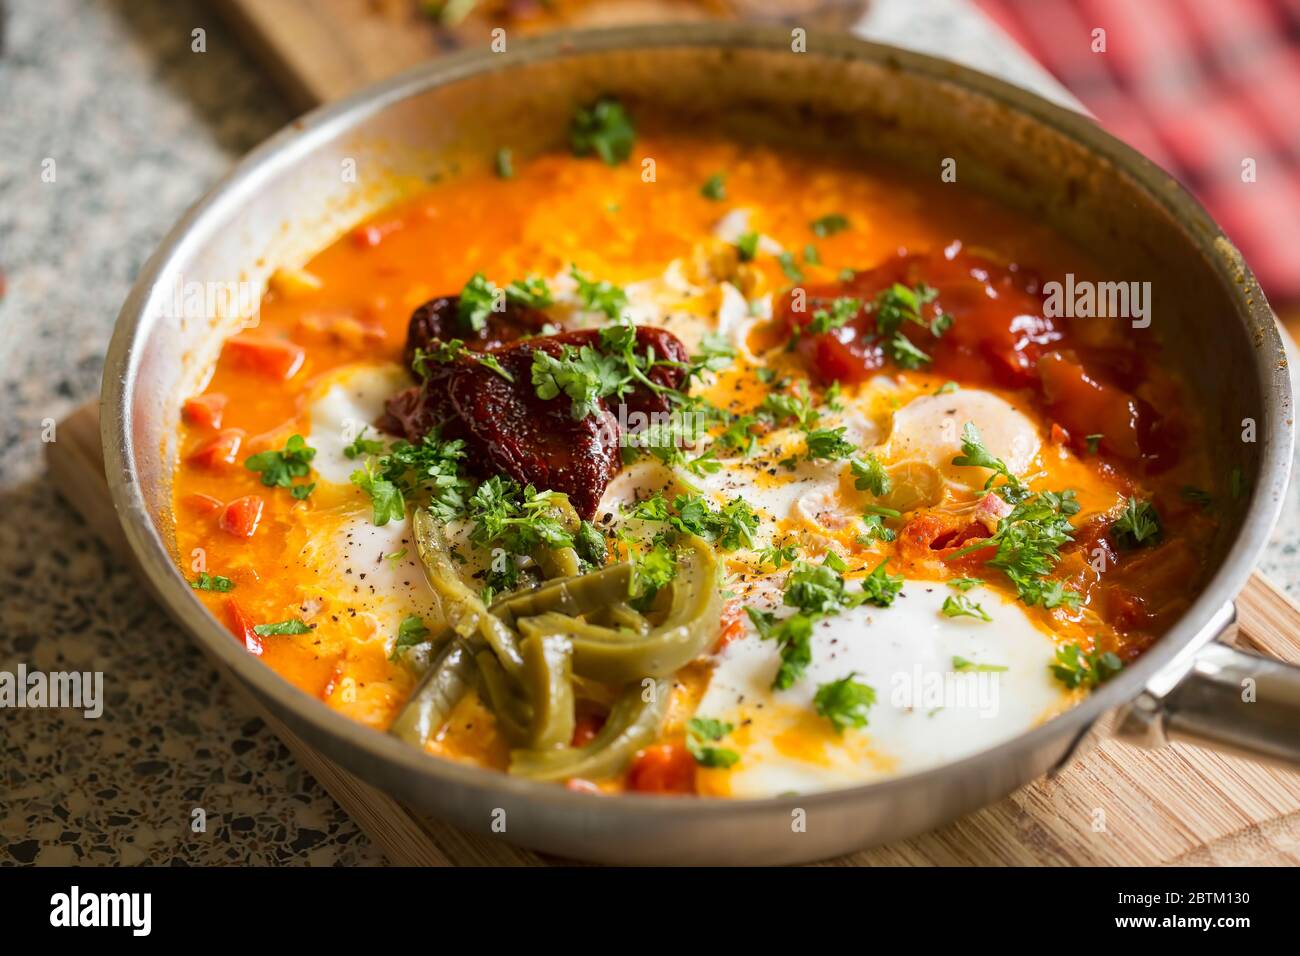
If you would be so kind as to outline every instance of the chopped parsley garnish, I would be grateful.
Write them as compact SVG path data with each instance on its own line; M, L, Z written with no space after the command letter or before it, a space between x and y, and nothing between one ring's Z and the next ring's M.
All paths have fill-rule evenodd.
M933 360L930 356L915 346L900 330L888 341L887 346L890 356L896 364L905 369L914 370Z
M571 265L570 274L577 284L577 295L584 309L603 313L611 321L617 321L621 319L623 311L627 308L627 296L622 288L604 280L594 281L586 277L575 265Z
M502 179L512 179L514 176L514 172L512 151L508 148L501 148L496 151L494 162L494 167L496 175Z
M734 730L734 726L730 723L711 718L697 718L689 719L686 728L686 744L688 751L700 766L715 768L728 768L736 764L740 758L738 753L731 749L714 747L709 744L719 741Z
M986 584L983 579L975 577L959 577L951 579L946 582L948 586L962 592L968 591L974 587Z
M949 617L956 617L967 616L989 622L993 620L984 609L965 595L946 596L941 609L943 615Z
M769 393L759 407L757 411L758 416L777 426L792 418L804 431L813 428L816 424L819 416L808 398L796 394L776 393Z
M820 255L815 245L809 243L804 246L803 253L804 262L811 265L821 265Z
M867 726L869 709L876 703L876 692L871 686L855 681L856 672L851 672L843 678L819 686L814 697L814 706L817 713L830 721L838 734L849 728L861 728Z
M874 541L892 542L896 537L896 531L884 525L884 517L878 514L867 514L863 516L864 530L858 534L856 539L858 543L864 546L870 546Z
M627 518L663 523L681 533L696 535L717 544L725 550L734 550L742 546L752 548L755 542L753 535L759 524L758 516L743 498L733 498L720 509L714 510L702 495L688 493L676 496L670 504L659 492L633 506L626 512Z
M1100 441L1104 438L1104 434L1100 433L1093 433L1085 436L1085 443L1088 454L1095 456L1099 453L1099 449Z
M769 565L776 569L783 567L786 563L793 563L798 557L798 549L795 544L786 542L779 545L775 543L759 551L758 556L760 564Z
M197 590L217 592L228 592L234 589L234 583L230 578L219 575L213 575L203 571L190 584L193 589Z
M890 606L901 591L904 584L904 579L901 575L897 576L891 575L886 571L887 559L883 559L862 582L863 602L884 608Z
M512 281L505 289L505 296L508 301L521 305L537 309L544 309L553 305L553 295L545 279L535 276L530 276L525 279Z
M402 521L405 517L405 497L419 492L427 493L429 511L447 521L463 513L469 483L459 472L465 453L464 441L458 439L443 441L436 429L425 436L417 445L399 439L389 447L388 453L366 463L364 468L353 471L350 481L372 499L372 523L381 526L392 520Z
M752 261L756 255L760 238L759 234L754 231L748 231L738 237L735 244L737 248L740 261L745 262Z
M1135 549L1148 543L1155 544L1161 536L1161 522L1159 516L1151 502L1129 497L1121 514L1111 526L1111 530L1117 545L1124 548Z
M755 452L757 444L757 438L752 430L754 426L759 424L759 418L753 415L737 415L730 419L729 423L725 430L718 435L716 441L726 449L736 452L747 457Z
M476 272L461 290L458 303L458 320L462 326L476 332L482 332L487 326L488 318L493 311L499 311L503 293L480 272Z
M792 253L783 250L778 256L778 260L783 272L787 278L794 282L799 282L803 280L804 276L797 263Z
M842 327L855 317L862 307L862 301L858 298L847 296L841 296L832 300L829 309L814 309L811 320L803 331L809 334L821 334Z
M556 398L562 393L572 400L571 412L573 419L580 421L600 411L599 399L623 392L630 381L618 359L585 345L577 348L566 344L562 346L561 354L557 357L539 348L532 352L531 380L538 397L545 400Z
M403 619L399 626L398 634L389 660L394 661L398 659L402 651L426 642L430 633L420 617L412 615Z
M878 497L888 495L892 489L892 482L884 467L873 453L866 453L863 457L853 457L850 462L851 470L855 480L854 485L857 490L868 491Z
M556 548L574 546L573 538L565 528L560 513L554 503L556 492L538 490L532 485L522 487L512 479L496 475L482 482L469 499L467 517L474 524L469 535L472 542L486 548L499 547L513 555L527 555L540 545Z
M814 429L806 432L806 456L810 461L829 460L841 460L850 457L858 450L853 443L844 438L846 427L838 427L829 429Z
M1021 501L1028 495L1028 490L1021 480L1010 470L1003 460L992 455L983 444L980 434L973 423L967 422L963 427L961 447L962 454L952 459L952 464L962 466L982 467L993 471L984 485L985 490L990 489L1000 475L1005 481L1005 485L997 489L998 493L1010 503Z
M1001 519L993 535L976 541L951 555L948 560L990 547L996 548L994 556L985 563L989 566L1003 571L1015 586L1019 597L1025 605L1052 608L1062 604L1077 608L1080 595L1057 581L1044 580L1060 559L1059 547L1073 540L1073 529L1068 519L1080 509L1072 490L1058 493L1046 492L1035 494L1015 505L1011 513Z
M432 362L443 364L450 363L462 357L475 361L512 383L515 378L500 363L496 356L489 352L482 352L469 349L461 339L455 338L445 342L441 341L431 350L416 348L412 364L422 377L427 377L427 363Z
M1207 491L1190 485L1180 488L1180 495L1183 500L1199 505L1202 509L1207 510L1213 507L1214 499Z
M351 473L350 481L370 498L372 503L372 523L377 526L384 526L391 520L401 522L405 517L405 504L403 492L395 482L384 478L373 463L367 463L365 467Z
M272 623L255 625L253 629L257 635L262 636L296 635L310 633L312 628L298 618Z
M248 470L260 473L262 484L269 487L289 488L294 497L301 500L307 497L315 487L315 483L295 484L294 479L309 476L311 469L310 463L316 454L316 450L307 446L302 436L295 434L288 439L284 448L278 451L266 451L255 454L246 459L245 466Z
M605 536L592 524L584 519L579 524L579 529L574 538L574 546L579 558L591 567L603 567L608 561L608 546Z
M952 657L952 669L957 672L966 672L987 673L1006 672L1009 668L1003 665L983 664L979 664L968 660L959 656Z
M1082 651L1078 644L1069 644L1057 648L1054 662L1048 665L1053 675L1069 689L1075 689L1081 687L1094 688L1116 676L1123 668L1123 661L1114 652Z
M354 440L343 449L344 456L351 460L368 455L379 455L384 451L385 445L381 440L367 439L365 436L370 427L363 425Z
M629 589L633 605L642 608L648 607L658 591L670 583L677 574L677 559L675 550L664 541L658 540L645 552L629 550L629 559L632 565L632 572Z
M849 227L849 221L843 214L833 213L818 218L810 223L810 230L819 238L826 238L844 230Z
M614 166L624 161L630 156L635 140L635 131L632 121L620 103L614 98L601 98L591 105L577 110L570 127L570 144L574 153L579 156L595 154L607 165Z
M705 182L700 191L701 195L710 200L715 201L724 201L726 197L725 179L722 172L712 174Z

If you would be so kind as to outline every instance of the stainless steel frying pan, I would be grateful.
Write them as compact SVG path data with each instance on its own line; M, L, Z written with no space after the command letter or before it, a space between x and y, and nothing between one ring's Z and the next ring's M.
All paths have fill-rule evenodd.
M1293 447L1293 410L1284 352L1272 315L1250 271L1204 210L1163 172L1081 116L1004 83L948 62L844 36L809 35L805 52L793 52L790 31L744 25L620 29L519 43L503 54L475 53L442 59L303 118L254 151L181 220L147 264L121 311L107 360L102 397L103 439L109 483L131 546L171 613L294 731L340 764L417 808L484 835L504 810L507 839L541 850L591 860L638 863L766 863L808 861L915 834L990 802L1068 760L1093 732L1119 732L1153 745L1176 736L1281 761L1300 762L1300 671L1229 648L1219 640L1233 627L1233 599L1249 576L1282 505ZM878 157L928 172L955 157L960 182L1050 224L1090 252L1115 279L1152 281L1155 330L1167 357L1186 374L1223 475L1239 467L1251 490L1228 502L1212 578L1180 621L1149 652L1080 706L998 747L933 770L866 786L806 796L735 802L629 796L607 800L434 759L349 720L295 689L244 650L195 598L174 564L169 495L179 401L201 383L224 337L241 321L235 308L202 318L175 314L176 283L244 281L259 287L274 266L303 260L357 218L386 204L409 185L485 162L504 143L522 153L560 146L572 107L604 92L675 116L682 125ZM1256 680L1256 703L1242 703L1241 680ZM1240 441L1245 418L1257 422L1257 442ZM796 810L804 811L806 827L791 827Z

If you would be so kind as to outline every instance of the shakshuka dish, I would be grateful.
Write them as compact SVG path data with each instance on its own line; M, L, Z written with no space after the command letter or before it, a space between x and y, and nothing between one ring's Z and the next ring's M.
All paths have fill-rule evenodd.
M984 750L1050 719L1120 672L1187 608L1206 571L1217 492L1184 383L1162 363L1156 340L1124 319L1066 317L1049 305L1048 285L1106 279L1058 235L952 183L807 152L651 127L608 98L576 112L567 150L527 158L502 151L359 224L313 258L272 274L256 323L227 339L204 390L184 400L173 486L178 555L196 594L248 650L309 696L431 755L593 793L645 792L750 798L822 790L903 775Z

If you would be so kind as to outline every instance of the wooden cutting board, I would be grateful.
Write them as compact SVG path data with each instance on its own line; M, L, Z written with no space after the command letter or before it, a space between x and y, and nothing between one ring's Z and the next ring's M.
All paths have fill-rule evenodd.
M1053 777L1032 783L997 803L924 835L830 861L833 865L1125 865L1204 864L1215 865L1300 865L1300 775L1181 745L1150 752L1108 740ZM299 739L251 697L248 703L393 863L405 865L550 865L556 861L492 838L472 835L420 816L331 761ZM54 485L112 551L129 563L134 563L110 500L103 472L97 405L83 407L57 426L57 440L47 445L47 463ZM1300 663L1300 609L1257 573L1238 599L1242 644L1261 653ZM1093 822L1104 817L1104 829L1096 830Z
M488 45L495 27L505 29L505 41L559 29L670 22L694 23L717 19L793 22L806 28L846 29L860 19L868 0L570 0L392 0L215 0L215 5L257 55L296 108L306 110L393 75L438 54L463 47Z

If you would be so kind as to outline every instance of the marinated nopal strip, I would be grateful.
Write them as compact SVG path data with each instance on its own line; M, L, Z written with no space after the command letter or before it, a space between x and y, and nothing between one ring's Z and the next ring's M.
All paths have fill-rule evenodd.
M586 678L613 683L622 683L646 677L667 677L705 651L719 632L722 600L717 581L717 564L711 548L701 539L691 538L679 556L677 575L669 585L670 592L668 611L662 623L643 635L614 628L596 626L563 614L552 612L519 621L520 630L534 635L553 634L568 635L573 643L573 671Z
M546 750L517 750L512 752L509 771L513 774L543 781L556 781L570 778L599 779L620 773L638 751L656 740L667 709L672 682L665 679L629 684L617 699L604 725L590 743L581 747L563 747Z
M508 625L513 627L517 620L549 612L578 616L597 613L602 609L614 606L625 599L632 579L632 566L627 563L619 563L586 573L547 582L534 590L517 592L498 601L492 607L492 612Z
M532 718L530 747L535 750L544 750L567 745L573 737L575 722L574 694L571 669L572 647L568 638L558 635L528 637L521 643L525 662L523 684L532 703Z
M515 636L505 624L490 612L480 597L462 581L448 553L435 520L426 512L417 509L412 519L419 556L430 584L444 602L444 611L452 627L464 637L477 632L495 652L508 672L517 676L524 664Z
M469 643L455 636L435 659L390 727L388 732L405 742L422 748L445 724L456 705L474 686L475 668L474 654Z
M530 729L533 719L533 710L529 702L521 697L492 651L486 649L477 654L475 658L487 697L487 702L493 713L498 728L506 739L516 745L526 745L531 739Z

